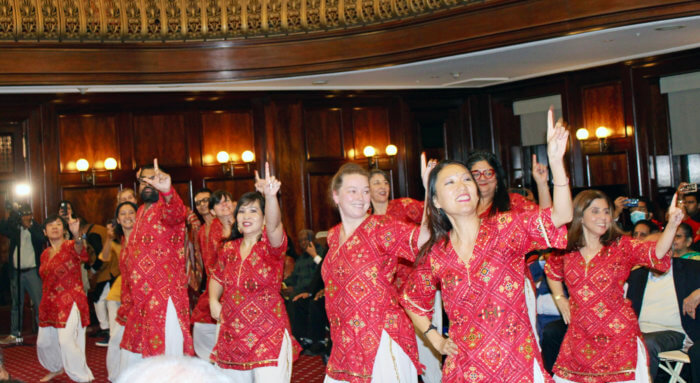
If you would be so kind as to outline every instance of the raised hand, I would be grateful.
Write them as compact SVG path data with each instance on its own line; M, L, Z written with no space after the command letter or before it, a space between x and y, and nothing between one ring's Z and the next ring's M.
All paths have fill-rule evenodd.
M548 169L547 165L542 164L538 162L536 154L532 154L532 176L536 183L540 184L542 183L546 183L548 179Z
M106 227L107 231L107 236L108 240L112 240L117 237L116 236L115 232L115 228L112 223L108 223Z
M80 223L78 219L74 218L70 218L68 222L69 229L74 238L78 238L80 235Z
M547 126L547 151L550 162L553 160L562 160L565 153L568 142L569 131L564 126L563 119L560 118L555 125L554 120L554 107L550 106L548 113Z
M159 169L158 162L157 158L155 158L153 164L155 173L153 178L143 178L141 179L159 192L164 193L169 192L171 188L171 176Z
M684 211L678 206L677 202L678 194L674 194L674 195L668 210L668 224L672 227L677 228L680 224L683 219L684 215Z
M273 176L271 176L270 171L269 163L267 161L265 164L265 178L260 178L256 169L255 174L255 187L257 191L266 196L276 196L279 191L281 187L281 182Z
M428 181L430 173L437 164L438 163L436 159L431 159L428 161L426 161L426 155L424 151L421 155L421 175L424 188L427 193L428 185Z

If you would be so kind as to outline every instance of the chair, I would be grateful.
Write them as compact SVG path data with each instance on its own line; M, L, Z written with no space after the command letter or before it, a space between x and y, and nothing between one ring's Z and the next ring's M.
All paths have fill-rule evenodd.
M659 353L658 355L660 363L659 364L659 368L670 375L669 383L687 383L680 375L683 365L690 362L689 356L684 352L680 350L674 350Z

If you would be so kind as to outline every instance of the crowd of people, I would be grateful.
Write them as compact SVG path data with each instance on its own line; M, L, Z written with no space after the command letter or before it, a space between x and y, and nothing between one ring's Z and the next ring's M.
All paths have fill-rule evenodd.
M700 213L695 192L682 183L663 217L653 217L648 199L623 197L612 200L599 190L583 190L573 199L564 161L569 135L561 120L555 123L552 110L547 121L547 166L531 159L538 203L533 193L509 192L504 169L495 154L474 151L466 162L421 160L425 201L404 198L392 199L388 174L347 162L331 180L329 196L338 210L341 223L320 234L304 229L297 234L297 252L284 228L278 194L283 185L266 163L263 176L255 175L255 188L235 200L228 191L202 189L194 194L194 209L188 209L172 187L170 176L155 162L138 169L138 195L130 188L117 193L114 219L104 226L89 224L77 216L68 200L39 226L27 205L16 207L0 224L0 233L10 239L11 266L37 308L37 358L48 373L41 381L48 381L64 373L76 383L94 380L84 352L92 302L99 326L97 343L108 347L106 363L110 382L130 382L140 376L154 376L148 369L161 368L173 379L191 376L178 357L197 357L191 368L209 376L208 382L290 382L293 363L301 352L325 357L327 382L431 382L652 382L657 377L660 352L680 349L689 354L691 381L700 382L700 336L696 312L700 297L700 254L693 250L700 239ZM23 301L13 299L12 333L1 342L12 343L19 337Z

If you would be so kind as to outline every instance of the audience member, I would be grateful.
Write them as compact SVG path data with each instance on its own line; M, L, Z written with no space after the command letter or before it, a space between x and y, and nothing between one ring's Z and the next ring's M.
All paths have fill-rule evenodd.
M652 222L656 226L657 230L661 229L662 225L660 222L654 219L650 201L642 197L638 197L632 198L624 196L619 196L614 201L613 219L617 222L618 226L623 232L630 233L632 232L634 226L639 222L644 220Z
M659 227L653 222L648 220L640 220L634 224L632 231L632 236L634 239L643 240L648 236L659 231Z
M690 225L686 223L681 223L681 224L676 232L672 246L673 254L674 257L698 260L700 260L700 253L691 249L691 245L693 244L692 229Z
M5 218L0 223L0 234L9 238L9 258L11 300L12 304L10 321L11 325L11 334L0 340L0 344L9 344L14 343L20 338L23 321L24 302L25 292L29 294L34 306L34 323L38 324L39 307L42 295L42 283L38 273L41 255L46 245L46 239L42 227L33 219L31 209L28 204L22 204L16 209L6 209ZM20 278L20 291L18 296L17 275L18 271ZM20 247L19 266L17 264L17 252Z
M698 206L698 201L700 194L698 191L693 193L688 193L683 195L683 206L686 216L682 222L686 223L691 226L693 234L693 242L700 240L700 210ZM681 183L681 188L683 185Z

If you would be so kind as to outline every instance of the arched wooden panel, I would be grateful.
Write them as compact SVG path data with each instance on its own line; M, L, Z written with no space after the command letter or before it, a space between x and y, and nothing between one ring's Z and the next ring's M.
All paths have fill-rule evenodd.
M114 217L114 213L116 206L116 195L120 189L120 185L101 185L94 187L85 186L75 187L67 187L62 190L63 199L71 202L74 208L75 213L84 218L90 223L105 225L106 222ZM49 215L57 213L57 212L49 212Z
M582 90L583 112L584 126L589 132L590 137L595 137L597 127L605 126L611 131L611 137L624 137L628 136L625 122L622 86L620 82L584 87Z
M230 154L234 162L242 162L241 156L244 151L251 151L255 153L255 147L252 111L208 111L201 113L202 127L202 165L213 165L218 164L216 156L220 151L225 151Z
M310 107L304 109L304 125L306 144L307 159L311 160L322 159L342 159L345 157L344 153L343 134L343 113L341 108L333 107Z
M229 192L233 195L234 199L237 200L246 192L255 191L254 182L253 178L242 178L244 179L210 180L206 180L206 186L213 191L220 190L225 190Z
M60 172L77 172L75 164L78 159L83 158L89 162L91 169L104 170L104 160L109 157L117 159L118 167L120 162L119 155L120 151L116 123L116 117L112 115L84 114L77 114L73 115L58 115Z
M184 123L184 116L179 114L165 114L161 115L150 114L146 115L133 115L133 135L134 157L137 167L148 163L152 163L154 158L158 158L159 164L164 167L183 167L189 165L188 143Z
M331 201L329 194L329 190L330 184L333 174L308 174L308 185L310 206L311 228L314 232L327 230L340 222L339 215L334 205Z

